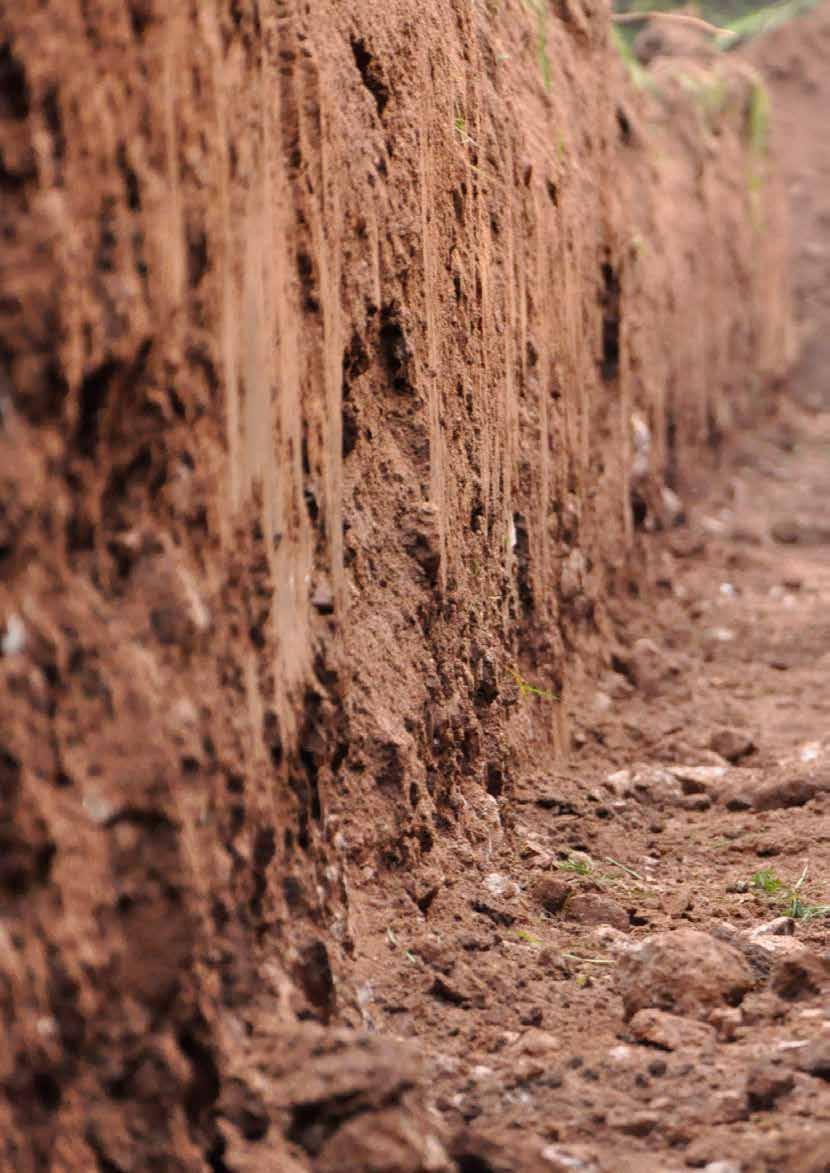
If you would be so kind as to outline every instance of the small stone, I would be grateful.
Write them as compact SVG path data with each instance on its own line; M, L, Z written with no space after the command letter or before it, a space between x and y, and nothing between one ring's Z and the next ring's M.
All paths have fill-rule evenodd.
M632 411L630 418L631 437L632 447L632 459L630 473L633 481L641 480L646 477L649 471L652 443L651 430L645 417L638 411Z
M610 711L613 706L612 698L607 694L598 689L593 698L592 705L595 712L601 715Z
M748 1075L746 1087L748 1104L752 1111L770 1110L780 1098L793 1089L794 1079L792 1072L784 1068L768 1063L762 1063L753 1068Z
M671 774L680 782L685 794L709 793L711 789L724 778L727 772L727 767L719 765L671 765L666 767Z
M761 936L790 936L794 935L795 923L791 917L786 916L782 916L758 926L749 933L750 939L755 939Z
M748 732L735 728L727 727L715 731L712 735L709 742L709 748L731 763L737 762L753 753L756 748L754 740Z
M830 963L825 956L820 957L804 947L797 956L781 957L775 962L770 975L769 984L773 992L786 1001L795 1001L810 998L820 994L830 983ZM780 940L776 938L767 938L769 942Z
M614 1063L627 1063L636 1054L633 1048L624 1044L619 1044L609 1049L607 1058Z
M666 1051L673 1051L689 1049L700 1050L712 1050L715 1043L715 1031L712 1026L676 1015L653 1009L639 1010L632 1018L629 1025L632 1036L637 1042L654 1046Z
M608 1126L626 1135L641 1137L649 1135L659 1123L659 1117L657 1113L646 1110L633 1110L626 1108L621 1108L610 1111L607 1118Z
M482 882L484 887L492 896L497 897L512 898L518 895L520 891L519 885L514 881L508 877L494 872L487 875Z
M624 953L635 951L640 947L629 935L627 930L623 931L608 924L600 924L594 931L593 935L599 948L604 950L614 956L618 956Z
M741 1166L733 1162L726 1160L719 1160L706 1164L703 1168L703 1173L741 1173Z
M691 811L704 811L709 809L712 805L713 800L709 794L691 794L682 796L678 801L678 805L683 809Z
M735 633L732 629L720 626L715 626L705 630L703 634L706 642L713 645L732 642L735 638Z
M590 1157L581 1155L572 1149L567 1149L558 1145L551 1144L544 1147L541 1152L541 1156L548 1166L551 1173L595 1173L598 1167Z
M630 924L628 915L624 908L611 899L598 893L578 892L569 899L565 906L565 912L568 918L582 924L593 925L609 925L621 931L627 930Z
M755 793L752 805L755 810L762 811L806 805L816 794L816 785L811 779L804 777L792 777L780 782L774 782L762 787Z
M637 951L622 957L617 972L617 984L623 999L625 1018L629 1021L639 1010L652 1008L699 1018L704 1017L711 1009L725 1003L736 1005L754 984L753 976L745 959L737 949L703 932L684 928L656 934L646 939Z
M708 1017L709 1022L714 1028L720 1041L727 1043L734 1041L737 1036L737 1032L743 1023L743 1015L741 1009L736 1007L720 1007L713 1010Z
M548 912L555 913L561 909L573 890L571 886L566 880L553 876L543 876L534 885L532 891L533 898Z
M311 598L311 604L318 613L327 615L334 613L334 597L333 592L329 583L326 579L320 579L316 586Z
M661 520L664 528L669 529L679 525L685 520L684 507L681 499L672 489L664 485L661 489Z
M678 804L683 794L682 786L670 769L649 765L636 765L630 770L620 771L608 776L606 783L621 797L630 796L640 803L661 806L665 804L674 805Z
M25 649L27 635L25 624L19 615L13 613L7 617L4 631L0 640L0 654L7 657L18 655Z
M560 1050L560 1042L556 1035L541 1029L533 1028L524 1033L510 1049L516 1053L533 1057L539 1057L556 1053Z
M747 1119L749 1112L746 1094L734 1089L730 1089L716 1095L713 1100L711 1122L719 1124L730 1124Z
M796 1062L798 1070L815 1077L830 1082L830 1037L815 1039L799 1051Z
M719 799L727 809L735 811L742 810L768 811L805 805L815 796L817 789L816 781L808 776L785 773L778 777L770 778L754 771L743 770L735 772L740 775L723 789Z

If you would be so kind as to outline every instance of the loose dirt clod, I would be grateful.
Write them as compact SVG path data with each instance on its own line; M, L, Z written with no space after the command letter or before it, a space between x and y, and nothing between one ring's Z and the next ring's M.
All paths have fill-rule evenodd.
M617 985L623 1000L625 1017L629 1019L639 1010L651 1008L704 1019L709 1011L724 1004L736 1005L755 984L751 971L744 957L734 948L701 931L683 928L646 938L637 951L622 958L617 971Z

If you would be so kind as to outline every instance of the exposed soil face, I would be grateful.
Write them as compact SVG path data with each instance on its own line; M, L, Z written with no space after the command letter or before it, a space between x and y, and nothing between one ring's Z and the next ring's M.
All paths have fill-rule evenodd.
M763 70L775 102L774 138L776 156L781 159L786 172L795 244L795 307L802 351L794 384L796 394L807 406L827 408L830 397L827 372L830 361L830 294L828 287L828 228L830 224L830 188L826 179L830 173L830 144L824 130L825 112L830 104L830 80L825 64L830 46L830 8L824 3L812 13L762 39L748 50L748 57Z
M783 205L777 172L747 129L755 81L740 64L656 63L657 96L634 92L609 46L605 10L570 0L540 23L524 4L355 4L103 5L21 5L0 17L0 689L0 1009L4 1028L0 1160L14 1170L462 1170L560 1168L665 1168L728 1153L751 1167L821 1169L824 1052L775 1045L820 1036L821 920L799 921L789 962L741 935L779 907L742 888L768 847L788 882L809 848L808 894L821 877L826 790L817 710L775 708L784 678L814 705L826 591L817 425L788 422L791 449L753 447L734 471L733 518L705 521L724 501L694 502L701 467L726 486L730 445L764 414L791 356ZM633 956L629 944L679 923L720 937L674 939L668 952ZM763 512L780 499L776 546Z
M360 924L359 993L362 1021L379 1031L417 1040L431 1061L431 1086L461 1169L542 1170L825 1170L830 1166L828 875L830 868L830 745L827 740L830 570L826 513L830 421L787 414L765 432L747 439L714 488L690 503L688 524L656 544L648 602L621 602L615 612L620 640L612 669L581 697L573 712L575 752L557 768L542 770L518 787L504 825L474 860L460 842L458 865L439 880L425 913L406 892L391 904L369 885L351 901Z

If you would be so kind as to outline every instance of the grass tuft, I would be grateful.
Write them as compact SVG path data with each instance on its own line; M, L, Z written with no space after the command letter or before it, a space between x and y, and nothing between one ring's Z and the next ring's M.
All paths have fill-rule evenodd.
M753 874L748 885L750 889L773 898L780 910L781 915L804 921L830 917L830 904L812 903L801 894L809 873L806 863L799 878L794 884L789 885L770 869L763 869Z

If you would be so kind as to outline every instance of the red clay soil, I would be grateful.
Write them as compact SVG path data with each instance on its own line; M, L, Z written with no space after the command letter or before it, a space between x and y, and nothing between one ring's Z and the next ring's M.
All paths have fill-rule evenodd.
M515 1170L827 1169L826 877L828 869L827 623L826 422L773 411L791 354L785 215L776 163L751 134L756 77L742 62L656 61L654 84L637 93L609 44L607 11L593 2L391 3L55 3L6 6L0 20L0 1168L18 1171L468 1173ZM788 910L801 914L755 939L750 932Z

